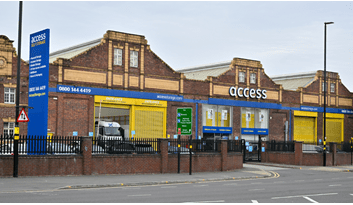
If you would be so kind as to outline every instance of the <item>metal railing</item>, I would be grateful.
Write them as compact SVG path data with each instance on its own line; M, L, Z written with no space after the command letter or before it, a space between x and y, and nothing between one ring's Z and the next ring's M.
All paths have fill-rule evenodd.
M93 139L92 142L92 153L95 154L156 154L160 153L160 140L156 138L135 138L131 140L131 139L127 141L122 139L117 140L113 139L107 139L101 138L103 139Z
M228 148L228 152L243 152L243 148L242 141L240 140L228 140L227 142Z
M352 153L353 151L353 141L347 141L349 142L345 142L337 143L337 152L345 152L349 153L347 152Z
M304 141L302 145L302 150L303 152L314 153L322 153L323 151L323 147L324 147L322 142L317 142L311 141L313 142L308 141ZM326 152L328 152L330 151L329 142L326 142Z
M266 142L267 146L267 150L270 151L287 152L294 152L294 146L295 142L291 141L279 141L271 140Z
M18 153L21 155L39 155L52 154L56 155L67 154L76 154L81 153L80 149L81 141L81 137L71 136L68 137L64 136L32 136L20 135L18 142ZM14 155L14 140L12 135L0 135L0 155Z
M191 150L193 152L220 152L221 150L221 140L212 140L196 139L192 139L191 142L192 147ZM168 153L175 154L179 153L178 152L178 144L180 144L180 150L181 154L184 154L189 153L189 149L190 141L185 139L179 141L179 143L177 139L169 139L168 144ZM242 144L240 140L227 140L227 146L228 152L242 152L243 148Z

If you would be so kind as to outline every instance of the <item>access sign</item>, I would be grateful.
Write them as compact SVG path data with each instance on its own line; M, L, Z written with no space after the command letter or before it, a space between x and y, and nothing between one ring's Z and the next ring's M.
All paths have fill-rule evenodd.
M177 134L180 135L191 135L192 133L192 108L177 108Z
M17 119L17 122L29 122L29 119L23 107Z

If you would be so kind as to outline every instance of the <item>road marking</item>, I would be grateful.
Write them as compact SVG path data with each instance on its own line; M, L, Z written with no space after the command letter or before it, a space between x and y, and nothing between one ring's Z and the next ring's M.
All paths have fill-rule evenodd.
M279 181L277 182L273 182L276 183L284 183L284 181Z
M273 197L270 199L274 199L289 198L304 197L312 196L316 196L331 195L335 195L339 193L326 193L324 194L318 194L304 195L291 196L277 197Z
M304 196L302 197L314 203L318 203L318 202L308 197Z
M126 190L133 189L142 189L138 187L139 188L134 188L130 187L126 188L128 187L124 187L121 189L128 189Z
M338 180L340 178L331 178L334 180Z
M314 179L314 181L319 181L324 179Z
M353 194L349 194L352 196L353 196Z
M353 177L347 177L349 178L353 178Z
M255 191L264 190L266 189L250 189L247 191Z
M220 200L216 201L202 201L188 202L183 202L186 203L215 203L226 202L223 200Z
M225 186L235 186L239 185L235 183L232 183L228 184L222 184Z
M161 188L176 188L176 186L161 186Z
M208 186L210 185L194 185L194 187L199 187Z
M151 196L151 194L142 194L140 195L128 195L128 197L132 197L141 196Z
M252 203L258 203L258 201L256 200L251 200Z
M250 183L253 184L262 184L262 182L257 182L255 183Z
M341 186L341 184L336 184L334 185L328 185L331 186Z

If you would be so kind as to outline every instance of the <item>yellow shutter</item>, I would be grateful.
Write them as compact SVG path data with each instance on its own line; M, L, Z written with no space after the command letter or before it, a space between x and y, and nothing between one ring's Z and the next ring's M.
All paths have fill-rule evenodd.
M316 118L312 117L308 117L296 116L294 118L294 140L296 141L311 142L316 142L315 122Z
M334 142L341 143L343 140L343 119L335 119L327 118L326 121L326 141L329 142Z
M136 107L135 116L135 129L136 133L135 137L138 138L163 138L164 136L164 115L165 109L161 108L141 107Z

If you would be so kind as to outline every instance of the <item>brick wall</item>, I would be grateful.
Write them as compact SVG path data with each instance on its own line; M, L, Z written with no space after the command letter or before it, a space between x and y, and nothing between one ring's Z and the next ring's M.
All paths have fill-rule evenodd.
M168 154L167 149L167 139L162 139L161 146L161 154L132 154L110 155L106 154L98 155L91 155L91 148L92 142L90 137L84 137L82 143L81 149L83 153L80 155L67 155L69 156L49 155L34 156L20 155L19 157L18 176L37 176L60 175L80 175L119 174L126 174L177 173L178 169L178 159L176 154ZM223 141L223 149L222 153L197 153L192 156L192 172L202 172L225 171L240 169L243 167L243 155L240 153L227 153L226 145L226 141ZM9 177L13 175L13 156L0 156L0 177ZM190 159L188 154L181 154L180 173L189 173L189 161Z
M324 163L323 158L323 153L308 153L302 152L302 142L295 142L295 152L279 152L267 151L261 153L261 161L269 163L288 164L292 165L315 166L323 166ZM330 143L331 152L326 154L326 166L332 166L351 165L351 153L336 153L336 143ZM262 146L265 146L263 142Z

